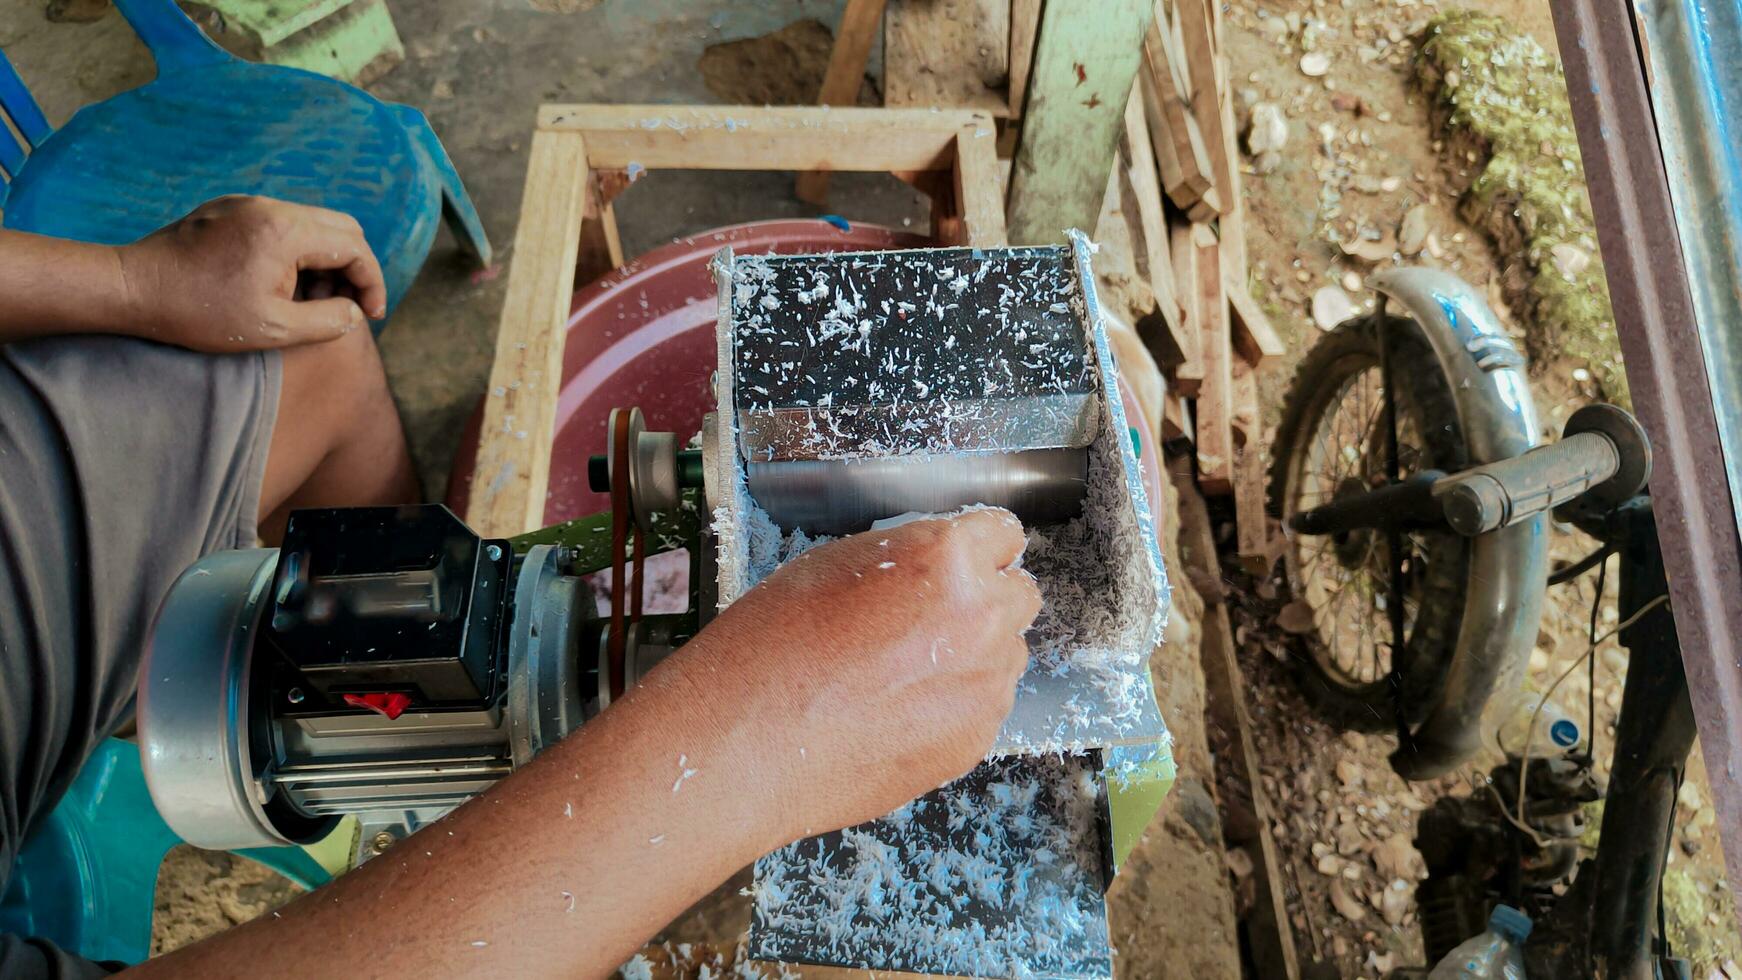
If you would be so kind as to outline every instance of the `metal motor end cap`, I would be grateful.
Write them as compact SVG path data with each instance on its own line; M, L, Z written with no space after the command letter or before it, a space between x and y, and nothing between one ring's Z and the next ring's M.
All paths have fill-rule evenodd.
M253 724L248 693L251 654L276 565L276 549L215 552L199 560L182 574L165 598L154 623L139 686L138 720L142 767L152 800L166 823L185 841L212 850L296 844L274 825L258 789L249 736Z

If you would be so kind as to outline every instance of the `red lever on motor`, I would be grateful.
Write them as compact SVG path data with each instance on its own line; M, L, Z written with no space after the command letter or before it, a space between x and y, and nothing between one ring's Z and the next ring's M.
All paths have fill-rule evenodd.
M412 703L411 695L402 692L378 692L362 694L343 694L343 700L351 706L367 708L393 720L398 718Z

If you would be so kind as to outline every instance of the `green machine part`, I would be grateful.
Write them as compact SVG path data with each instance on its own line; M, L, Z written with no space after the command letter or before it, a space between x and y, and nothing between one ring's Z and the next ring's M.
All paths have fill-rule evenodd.
M1123 865L1164 802L1175 780L1176 770L1169 743L1165 741L1150 745L1118 746L1107 749L1108 765L1102 776L1107 781L1111 822L1113 855L1115 868Z
M587 574L611 567L611 513L606 512L564 522L522 534L510 540L517 555L536 545L553 545L571 549L576 574ZM700 539L700 495L698 490L685 489L680 506L671 511L656 513L652 520L652 530L646 534L647 554L652 555L693 546Z

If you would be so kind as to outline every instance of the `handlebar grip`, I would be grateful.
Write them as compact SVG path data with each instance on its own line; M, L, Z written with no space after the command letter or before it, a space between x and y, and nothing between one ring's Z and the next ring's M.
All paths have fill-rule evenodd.
M1535 448L1518 456L1488 464L1441 479L1434 485L1433 494L1452 529L1468 537L1504 528L1561 505L1608 481L1621 469L1622 457L1615 440L1603 432L1586 431L1570 434L1556 443Z

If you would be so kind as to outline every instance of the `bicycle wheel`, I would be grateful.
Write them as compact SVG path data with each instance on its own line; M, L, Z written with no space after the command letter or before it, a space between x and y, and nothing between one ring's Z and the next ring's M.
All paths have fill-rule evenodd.
M1405 643L1397 650L1389 615L1393 560L1385 532L1366 529L1314 537L1287 530L1286 571L1292 597L1312 609L1313 629L1305 636L1309 656L1295 659L1303 692L1334 725L1368 731L1387 731L1419 720L1438 695L1457 639L1470 551L1468 541L1448 530L1407 531L1399 537ZM1395 385L1399 477L1431 468L1452 472L1467 466L1468 454L1450 387L1428 342L1413 319L1373 316L1347 321L1319 341L1302 362L1284 400L1269 488L1271 510L1286 523L1294 514L1344 496L1383 486L1389 479L1379 331L1386 331Z

